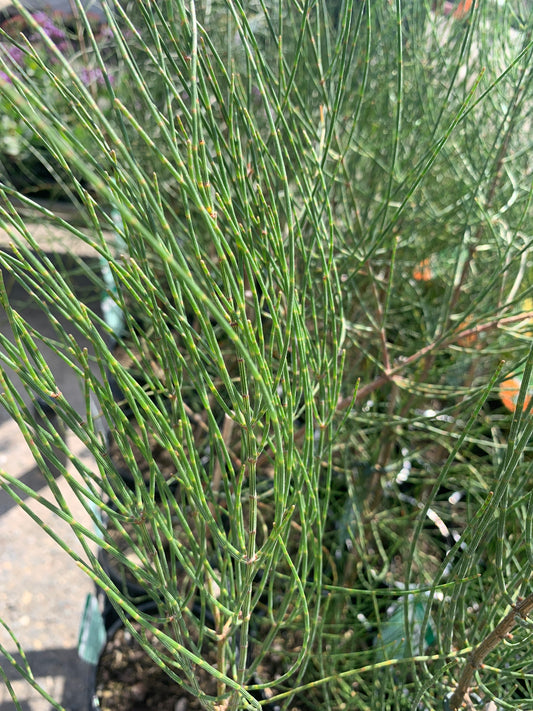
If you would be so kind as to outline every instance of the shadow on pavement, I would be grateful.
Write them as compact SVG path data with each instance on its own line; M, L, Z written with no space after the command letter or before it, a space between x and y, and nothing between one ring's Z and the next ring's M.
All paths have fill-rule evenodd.
M89 682L93 675L94 667L81 660L78 656L77 649L65 649L57 648L38 651L33 651L26 653L26 660L32 670L39 670L37 681L47 687L47 683L42 680L50 677L56 680L63 679L63 690L59 698L53 699L69 711L88 711L89 701ZM6 660L0 657L0 664L8 680L12 683L22 680L20 676L13 666ZM22 711L30 711L34 708L33 701L19 700ZM13 711L14 705L11 700L0 704L0 711ZM24 664L20 655L14 655L17 662ZM47 703L43 698L43 704ZM51 691L47 688L47 692Z
M32 618L50 619L64 612L58 629L44 629L43 648L26 652L26 659L36 678L67 711L88 711L88 684L92 667L78 658L77 649L72 646L79 622L76 605L58 606L56 594L66 601L76 601L85 596L89 587L76 588L78 578L71 575L70 569L62 579L64 555L58 551L57 559L46 557L51 563L44 573L46 580L40 578L43 574L42 566L33 568L32 561L40 562L39 537L33 538L30 547L27 541L18 539L6 526L15 526L19 518L14 518L16 504L6 492L0 489L0 539L5 549L0 551L8 563L1 577L0 590L6 599L11 595L35 594L35 589L46 584L50 596L39 603L47 609L35 608ZM4 408L0 406L0 468L11 473L31 489L47 496L47 486L44 476L36 465L20 432ZM10 301L29 323L46 339L55 337L45 308L29 296L9 275L4 273L3 277L9 292ZM81 415L85 408L83 395L77 377L65 365L57 353L53 353L43 342L43 354L56 379L57 385ZM0 665L10 682L16 685L21 711L47 711L52 707L26 684L8 661L0 655ZM89 307L97 311L101 293L95 280L89 279L86 273L75 276L77 296ZM5 312L0 308L0 331L12 342L11 328ZM16 707L2 688L0 711L15 711ZM20 615L23 607L19 598L15 596L10 614ZM65 629L69 630L68 647L61 647L61 637ZM61 323L75 334L75 328L65 318L60 318ZM31 399L21 386L19 392L27 405ZM24 647L31 646L31 641L20 639ZM56 588L58 581L67 588L60 591ZM17 491L23 501L28 499L23 492ZM80 337L80 346L89 345ZM67 589L70 581L74 581L72 589ZM29 584L24 574L30 573ZM95 261L94 270L99 267Z
M46 488L46 482L39 468L36 465L35 467L26 472L22 476L18 476L18 480L35 491ZM0 489L0 517L18 504L4 491ZM18 491L17 492L22 500L26 499L27 497L24 492ZM9 469L9 467L4 468Z

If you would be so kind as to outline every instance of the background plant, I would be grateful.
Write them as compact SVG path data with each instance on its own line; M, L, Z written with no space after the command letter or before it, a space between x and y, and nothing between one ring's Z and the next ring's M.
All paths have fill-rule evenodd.
M87 87L104 113L108 108L108 94L101 89L104 83L103 71L94 63L94 56L87 44L83 29L72 14L38 11L29 16L16 15L4 20L1 26L0 50L4 67L0 79L3 85L21 81L33 90L52 112L62 116L68 125L68 130L89 148L91 136L76 119L70 104L54 84L57 80L69 83L68 74L62 70L55 54L57 49ZM65 199L70 187L60 166L47 149L46 141L12 107L10 101L2 99L2 138L0 146L3 179L25 194L40 198ZM96 42L109 70L108 81L115 81L111 66L112 54L108 27L103 25L99 17L89 14L88 19ZM54 76L46 68L50 62L56 65Z
M63 51L25 14L55 62L42 63L36 43L23 46L27 61L35 61L63 107L44 101L34 83L12 72L1 96L16 120L31 130L60 167L89 229L75 228L42 209L40 213L92 245L109 269L115 283L100 286L124 313L123 331L118 335L101 316L75 300L67 276L54 273L11 203L12 196L37 209L26 196L4 185L2 217L16 244L1 262L42 304L58 335L52 346L79 376L87 411L77 414L62 397L38 349L42 339L4 299L15 343L3 339L3 364L16 370L30 399L43 398L93 453L98 469L89 471L49 427L38 426L6 369L2 374L3 402L19 424L45 474L59 446L78 473L63 472L97 526L94 533L72 518L49 471L54 503L44 502L72 525L86 552L78 562L107 592L121 614L140 619L140 639L150 655L149 631L165 642L157 657L168 673L210 707L258 708L257 687L271 688L282 708L442 708L468 652L488 635L518 594L527 594L530 576L529 416L523 409L529 377L531 170L528 154L531 107L531 24L523 4L484 1L462 19L444 15L423 3L155 3L113 4L107 19L115 44L112 74L93 28L78 8L88 51L103 80L96 97ZM498 645L477 684L482 694L514 709L530 702L526 625L511 644ZM157 615L141 614L103 570L89 543L100 545L150 591L158 605ZM512 419L493 394L497 382L519 366L524 370L520 399ZM128 487L111 459L102 430L109 430L134 483ZM13 495L44 500L5 473L2 486ZM128 360L118 360L108 341L116 337ZM91 355L79 348L75 331L91 340ZM106 226L117 231L116 245L105 240ZM270 651L277 650L278 668L266 665ZM73 334L56 319L57 312L69 318ZM199 686L199 668L214 680ZM135 560L124 555L123 542L136 552ZM111 392L111 379L119 386L121 402Z

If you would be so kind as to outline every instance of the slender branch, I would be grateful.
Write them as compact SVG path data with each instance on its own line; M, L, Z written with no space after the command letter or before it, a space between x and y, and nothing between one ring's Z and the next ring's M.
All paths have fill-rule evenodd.
M475 671L480 668L485 658L510 632L516 624L517 618L526 619L528 615L533 609L533 593L525 598L520 599L503 619L483 641L478 646L470 655L454 692L449 701L449 705L450 711L458 711L469 688Z
M441 341L435 341L425 346L410 356L402 359L394 367L387 369L370 383L358 389L356 402L361 402L373 392L385 384L396 380L396 375L413 363L419 360L433 351L438 347L445 347L459 341L497 328L533 318L533 311L529 311L496 320L458 331L448 338ZM345 409L353 402L353 395L339 400L338 405L339 410Z

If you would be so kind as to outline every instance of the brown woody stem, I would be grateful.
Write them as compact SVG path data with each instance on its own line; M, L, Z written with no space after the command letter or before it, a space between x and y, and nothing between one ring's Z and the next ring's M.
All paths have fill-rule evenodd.
M396 380L398 375L408 366L426 356L438 348L443 348L460 340L478 335L484 332L521 321L526 321L533 318L533 310L522 313L497 319L474 327L462 329L446 339L430 343L410 356L404 358L393 367L384 370L382 374L366 385L359 388L357 392L356 402L361 402L373 392L382 386ZM337 406L339 411L346 408L353 402L351 396L339 400Z
M533 608L533 594L530 594L528 597L521 599L515 604L507 615L503 619L469 656L458 683L449 701L449 705L450 711L458 711L471 684L472 678L476 670L480 668L486 656L509 634L516 623L517 618L526 619Z

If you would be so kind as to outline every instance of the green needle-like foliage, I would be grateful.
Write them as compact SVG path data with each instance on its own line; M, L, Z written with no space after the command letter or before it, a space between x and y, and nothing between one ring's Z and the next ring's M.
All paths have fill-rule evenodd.
M530 595L532 527L530 447L531 299L532 172L530 157L533 66L532 19L526 2L420 2L176 0L108 0L106 44L77 1L77 35L84 50L71 56L15 1L32 37L4 35L26 58L16 64L3 53L0 101L12 126L78 209L74 226L6 180L1 184L0 221L13 237L12 249L0 254L0 266L27 290L56 332L53 341L31 328L2 285L1 297L12 337L0 336L0 400L17 422L52 490L50 501L3 471L0 484L102 588L153 661L208 709L280 708L285 709L445 709L472 651L490 667L472 677L477 695L504 708L529 708L533 702L528 655L528 605L519 608L515 638L493 646L491 632L520 596ZM104 267L105 278L84 269L120 318L120 327L76 297L71 277L47 258L33 237L27 214L36 214L93 248ZM86 412L78 413L60 392L41 350L46 343L80 382ZM36 501L70 524L85 553L78 556L39 517ZM95 524L89 529L74 518L55 480L58 468ZM85 444L95 461L93 469L74 455L60 434L65 427ZM140 600L108 573L95 543L124 578L140 587ZM498 396L498 386L518 372L510 415ZM44 403L52 408L63 428L37 417ZM79 64L98 73L99 82L84 82ZM137 606L148 598L157 604L154 613ZM82 335L91 351L77 345Z

